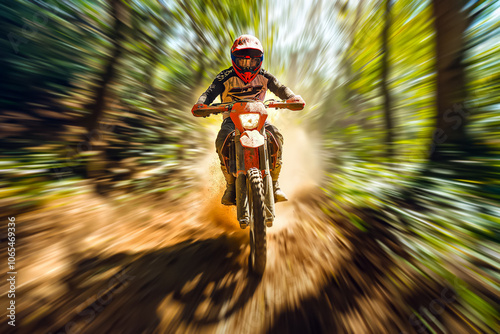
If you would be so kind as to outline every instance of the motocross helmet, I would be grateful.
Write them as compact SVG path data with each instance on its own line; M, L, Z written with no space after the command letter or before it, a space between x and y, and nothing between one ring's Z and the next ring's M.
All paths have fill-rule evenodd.
M256 37L249 35L242 35L236 39L231 48L231 56L233 68L240 79L247 83L253 80L257 75L261 67L264 53L262 45Z

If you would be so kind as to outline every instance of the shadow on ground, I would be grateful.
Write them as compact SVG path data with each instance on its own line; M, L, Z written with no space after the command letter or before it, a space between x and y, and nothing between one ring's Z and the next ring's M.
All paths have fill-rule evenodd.
M44 332L65 333L82 331L89 333L148 333L160 328L165 332L173 332L185 326L207 326L222 321L244 306L251 297L260 283L260 279L248 274L246 258L247 254L245 238L222 235L215 238L200 240L187 240L173 246L142 254L118 254L108 258L88 258L79 263L65 281L68 286L69 293L61 298L69 302L38 322L21 330L26 333ZM115 274L105 276L106 272ZM108 278L98 279L100 275ZM61 316L65 320L61 324ZM59 320L55 326L55 319Z

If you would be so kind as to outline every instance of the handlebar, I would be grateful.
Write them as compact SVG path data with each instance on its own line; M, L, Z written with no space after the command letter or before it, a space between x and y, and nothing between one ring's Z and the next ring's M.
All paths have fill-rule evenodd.
M304 104L303 103L295 102L291 102L291 103L275 101L271 101L267 104L264 105L269 108L284 109L296 110L300 110L304 108Z
M209 114L218 114L227 111L231 110L230 106L228 105L215 104L205 107L201 107L196 110L193 111L193 114L198 117L206 117L211 115Z
M225 103L218 103L210 105L206 107L200 107L192 112L196 117L206 117L212 114L217 114L222 113L226 111L231 111L232 107L235 103L242 102L261 102L257 100L243 99ZM263 103L266 108L285 109L296 110L300 110L304 108L304 104L297 102L289 103L282 101L268 100Z

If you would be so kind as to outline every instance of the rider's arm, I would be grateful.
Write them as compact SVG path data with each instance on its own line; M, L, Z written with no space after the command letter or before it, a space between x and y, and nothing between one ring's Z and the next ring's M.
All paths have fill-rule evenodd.
M224 90L224 85L219 82L218 83L217 77L208 88L199 98L197 102L197 104L203 104L208 105L212 103L218 95L219 96Z
M268 79L268 86L269 90L279 97L280 99L285 100L289 99L295 95L291 89L280 83L276 77L268 72L264 70L262 70L264 75L264 77Z
M218 74L212 83L204 93L200 97L197 102L197 104L203 104L208 105L212 103L215 99L215 98L223 93L225 89L224 83L224 79L228 76L228 70L224 70Z

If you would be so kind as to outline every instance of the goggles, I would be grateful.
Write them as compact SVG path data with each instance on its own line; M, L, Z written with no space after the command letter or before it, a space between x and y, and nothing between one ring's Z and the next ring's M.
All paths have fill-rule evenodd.
M259 65L261 60L260 57L240 56L236 56L235 58L235 62L237 66L243 69L245 68L254 69Z

